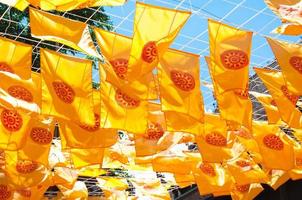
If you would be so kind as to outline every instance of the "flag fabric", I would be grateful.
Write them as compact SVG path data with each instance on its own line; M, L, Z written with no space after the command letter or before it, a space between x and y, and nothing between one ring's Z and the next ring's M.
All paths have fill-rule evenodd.
M111 32L96 28L94 28L95 33L97 41L100 47L101 51L104 56L104 61L101 66L105 69L106 73L106 80L115 86L133 95L138 98L143 99L158 99L158 82L156 74L152 73L147 74L142 76L137 76L136 79L130 82L127 79L128 64L132 42L132 38L112 32Z
M209 163L203 162L198 164L193 173L195 178L196 184L197 184L200 195L205 195L213 193L224 193L230 191L232 187L233 183L233 181L231 175L221 164L217 163Z
M278 110L277 105L275 101L272 97L271 95L264 94L256 92L251 92L252 95L257 98L257 100L261 103L265 110L267 118L268 123L271 124L276 124L280 123L281 117Z
M266 170L270 179L270 180L266 183L275 190L277 190L279 187L290 179L290 176L288 172L283 170Z
M58 0L54 1L44 0L25 0L34 6L37 7L42 8L40 9L48 11L52 10L63 11L67 11L92 7L107 6L119 6L124 4L127 0L80 0L82 1L74 0Z
M161 96L162 110L165 116L168 131L178 131L196 134L201 134L202 125L204 118L204 110L202 97L200 87L199 55L183 52L176 50L169 49L161 58L158 68L160 92Z
M191 13L190 12L160 7L137 2L136 5L133 30L134 33L133 38L133 42L130 54L127 76L130 81L135 80L136 78L151 72L158 63L159 59L163 56L165 52L178 34L188 19ZM161 30L159 31L153 31L155 30Z
M282 72L275 70L262 69L258 68L254 68L254 69L269 91L277 105L280 115L283 121L293 128L301 128L302 126L301 122L302 116L301 112L297 109L296 108L296 104L299 98L299 96L291 91L286 85L286 83L284 80Z
M41 113L44 115L49 115L66 120L73 120L73 121L89 125L95 125L95 120L93 110L92 81L92 65L91 61L68 56L48 50L41 49L41 64L42 86L42 106Z
M0 72L2 71L12 73L17 75L22 79L26 79L24 80L30 79L31 75L32 53L32 46L19 42L12 40L6 38L0 37L0 47L2 51L0 55Z
M54 42L58 42L68 46L78 51L80 51L91 56L97 57L101 59L101 56L97 52L93 43L89 30L88 25L84 23L64 18L65 17L58 16L48 13L31 8L30 9L30 21L31 35L36 38L44 40L49 40Z
M286 42L270 39L272 38L267 38L267 40L273 52L282 71L283 76L285 80L286 86L287 86L289 90L298 95L302 95L302 46L298 44L291 44Z
M27 1L28 0L0 0L0 3L6 4L6 5L14 7L21 11L24 11L29 4Z
M269 125L264 122L253 122L253 134L259 146L263 159L263 166L269 169L288 170L292 169L294 166L294 150L292 145L288 141L288 136L279 129L278 125ZM283 160L277 159L281 157L285 159L281 159Z
M67 188L63 185L57 185L62 194L61 198L59 194L59 198L62 199L88 199L88 191L86 186L84 182L80 181L76 181L72 189Z
M41 88L34 81L36 75L33 75L34 78L25 80L14 74L2 73L0 71L0 80L1 78L0 87L0 105L7 108L13 109L13 108L17 109L21 109L26 112L30 112L34 114L39 114L40 110L41 102L40 103L41 95Z
M302 34L302 25L290 24L282 24L282 25L273 30L272 33L277 34L289 35L294 36L298 36Z
M100 86L101 98L101 128L112 128L126 131L137 134L143 134L147 131L148 106L148 101L138 99L125 92L119 88L117 88L105 81L106 79L106 74L104 69L100 67L101 87Z
M211 65L209 65L210 70L212 74L213 81L217 86L217 93L220 94L226 92L224 91L239 89L244 91L247 86L249 77L248 74L250 59L252 32L243 31L216 21L209 19L208 24L209 35L210 51L210 55Z
M231 196L233 200L249 200L256 199L254 198L264 190L260 183L255 183L253 184L246 184L244 185L234 184L233 188L231 192Z

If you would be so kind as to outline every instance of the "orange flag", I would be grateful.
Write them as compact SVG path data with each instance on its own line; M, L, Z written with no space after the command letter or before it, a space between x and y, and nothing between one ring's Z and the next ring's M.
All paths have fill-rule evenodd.
M143 76L137 76L135 80L129 82L127 76L128 66L128 62L130 54L132 43L132 38L126 37L126 36L96 28L95 29L95 35L101 49L101 51L104 56L104 62L101 66L105 69L106 73L106 80L115 86L130 94L131 94L141 99L158 99L158 86L156 74L150 73Z
M41 49L41 63L42 85L42 108L41 113L44 115L51 115L66 120L71 120L85 124L91 125L95 124L94 114L93 114L92 83L92 65L91 61L68 56L47 50Z
M294 92L295 94L302 95L302 45L296 44L292 44L285 42L280 41L267 38L267 40L275 56L282 71L283 77L285 78L286 84L286 85L290 91Z
M31 36L44 40L48 40L61 43L79 51L83 52L91 56L97 57L101 59L101 56L97 52L93 43L89 30L88 25L84 23L72 20L59 16L54 15L49 13L30 8L30 20Z
M187 132L196 134L200 134L204 117L204 110L202 97L200 87L199 55L192 54L170 49L163 56L160 60L160 65L158 66L159 72L159 79L162 109L165 115L168 131L176 131Z
M295 128L301 128L302 126L302 115L300 111L296 108L296 104L299 98L299 96L294 93L287 87L283 77L282 72L275 70L262 69L258 68L254 68L257 74L261 79L262 80L272 96L278 108L280 114L283 121L287 123L290 127Z
M253 134L255 138L258 143L261 153L263 157L263 164L266 168L270 169L289 170L294 167L294 150L292 145L288 141L287 135L281 131L278 125L269 125L264 122L253 122ZM278 159L282 157L284 159Z
M0 37L0 50L1 48L2 52L0 55L0 71L3 71L13 73L17 75L22 79L29 79L31 76L32 53L32 46L26 44L11 40L6 38Z
M298 25L290 23L291 24L283 24L272 31L272 33L279 34L287 35L291 35L298 36L302 34L302 25Z
M178 34L190 16L190 12L171 9L156 6L148 5L137 1L136 6L134 22L134 29L133 42L131 50L128 69L127 76L130 81L134 80L141 76L151 72L158 63L159 59L163 56L165 52ZM160 31L153 31L158 30Z
M3 3L9 6L15 7L16 8L20 10L20 11L24 11L29 4L27 0L0 0L0 3Z
M148 102L144 100L140 100L134 97L120 89L115 87L106 81L106 75L104 69L100 67L101 87L101 128L111 128L123 130L133 133L141 134L145 133L147 129L148 107Z
M255 199L257 195L261 193L263 190L263 186L262 188L261 184L255 183L253 184L246 184L244 185L234 184L233 188L231 192L231 196L233 200L250 200Z

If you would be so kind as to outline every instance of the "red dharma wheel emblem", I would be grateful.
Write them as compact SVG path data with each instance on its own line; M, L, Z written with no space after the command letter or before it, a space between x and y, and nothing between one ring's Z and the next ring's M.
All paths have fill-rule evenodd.
M296 162L296 166L297 166L301 167L302 165L302 158L296 158L295 161Z
M156 43L153 41L151 41L144 45L142 52L142 56L141 54L143 61L144 61L148 63L151 63L157 58L158 54Z
M236 165L243 168L246 167L251 167L251 166L250 162L242 160L238 160L237 162L236 160Z
M75 93L73 89L67 84L63 82L57 81L56 81L52 83L53 87L58 98L64 102L65 103L70 104L74 101L75 95Z
M3 63L0 63L0 71L8 72L13 73L14 73L14 72L11 67L10 67L7 65Z
M31 129L30 136L33 141L39 144L43 145L51 143L52 139L52 135L50 131L48 129L37 127L35 127Z
M247 66L249 62L249 59L246 53L240 50L227 50L223 52L220 57L221 59L221 61L224 67L228 69L235 70L243 68Z
M300 97L290 92L287 87L283 85L282 87L281 85L281 90L283 93L283 95L287 97L293 104L294 105L296 105L297 102L299 98Z
M284 148L284 144L282 140L277 136L273 134L269 134L267 135L263 138L263 142L265 145L267 147L274 150L282 150Z
M213 176L212 177L216 176L216 173L214 167L209 164L205 163L203 164L201 164L199 168L200 168L203 173L209 176Z
M123 107L126 108L130 108L130 109L138 107L140 103L140 101L133 98L124 93L119 89L117 89L116 92L115 98L118 104Z
M19 160L16 165L16 169L19 173L26 174L30 173L34 171L38 168L38 164L34 161L26 160Z
M242 192L240 193L245 193L249 191L250 187L250 184L245 184L247 185L237 185L235 186L237 191Z
M85 130L90 132L94 132L98 130L99 130L100 124L100 116L98 114L94 114L95 120L95 124L92 126L83 124L79 125L81 128Z
M173 70L170 73L170 77L174 84L180 89L187 92L193 90L195 87L195 80L193 76L191 74L184 72Z
M14 85L15 86L10 86L7 90L8 92L11 96L16 98L22 100L29 102L33 102L33 96L30 91L23 87L22 86Z
M15 132L21 129L22 125L23 125L23 121L21 116L17 111L9 110L4 109L1 114L1 120L2 124L7 130L11 132Z
M243 90L241 89L235 89L234 91L235 95L236 95L243 99L248 99L249 95L248 90L248 86L247 88Z
M3 200L10 199L11 195L11 191L9 189L7 185L0 184L0 200Z
M148 125L148 129L147 130L146 135L144 135L144 139L145 138L149 140L158 140L162 137L164 133L164 130L161 125L162 124L150 122Z
M227 139L221 134L217 132L212 132L214 133L210 133L205 136L205 141L209 144L216 146L226 146L227 144Z
M110 62L115 72L119 78L124 79L126 78L126 75L128 67L128 60L121 58L120 59L116 59L111 61Z
M291 66L295 69L301 74L302 74L302 57L296 56L294 56L290 58L289 62Z
M22 196L25 197L31 197L31 190L29 189L20 189L16 191Z

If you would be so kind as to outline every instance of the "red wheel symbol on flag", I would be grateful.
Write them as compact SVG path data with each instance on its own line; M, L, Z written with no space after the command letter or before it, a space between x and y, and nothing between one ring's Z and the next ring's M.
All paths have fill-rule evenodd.
M64 102L64 103L69 104L73 103L75 97L75 93L73 89L67 84L63 82L57 81L56 81L52 83L53 87L58 98Z
M23 121L21 116L17 111L9 110L4 109L1 113L1 120L2 124L7 130L11 132L15 132L21 129L22 125L23 125Z
M94 115L95 119L95 124L92 126L84 124L79 125L81 128L85 130L90 132L94 132L98 130L99 130L100 124L100 117L99 115L95 113Z
M147 135L144 135L145 138L149 140L158 140L162 137L164 133L164 130L161 125L162 124L150 122L148 124L148 128L146 134Z
M205 141L209 144L216 146L226 146L227 144L227 139L221 134L217 132L212 132L214 133L210 133L205 136Z
M292 93L291 93L285 85L281 86L281 91L282 91L284 96L285 96L291 101L293 105L297 105L296 104L299 98L300 97L296 95Z
M38 163L34 162L36 161L26 160L19 160L16 165L16 169L19 173L26 174L31 173L37 169L38 167Z
M188 73L175 70L172 70L170 73L170 75L171 79L175 85L176 86L180 89L187 92L193 90L195 87L195 81L194 77L190 74Z
M126 78L126 74L128 69L128 60L121 58L120 59L116 59L111 61L110 62L115 72L119 78L124 79Z
M202 164L201 164L199 168L200 168L203 173L209 176L213 176L212 177L216 176L216 173L214 167L209 164L205 163L204 163Z
M14 85L15 86L10 86L7 90L10 95L18 99L23 100L29 102L33 102L33 96L30 91L23 87L22 86Z
M0 187L0 200L3 200L10 199L11 195L11 191L9 189L7 185L5 185L1 184Z
M35 127L33 128L32 129L30 135L31 139L35 142L39 144L43 145L51 143L52 139L52 135L50 131L45 128Z
M263 138L263 142L265 145L267 147L271 149L280 151L281 150L284 148L284 144L282 140L277 136L273 134L269 134L267 135Z
M145 45L142 51L142 58L145 62L150 63L151 63L157 58L158 54L156 43L153 41L151 41L146 44Z
M29 189L20 189L16 191L22 196L25 197L31 197L31 190Z
M250 162L242 160L238 160L237 162L236 160L236 165L238 165L238 166L243 168L244 167L251 167L251 166Z
M14 73L13 69L9 66L3 63L0 63L0 71L8 72L13 73Z
M250 187L250 184L245 184L247 185L237 185L235 186L237 191L242 192L240 193L245 193L249 191Z
M124 93L119 89L117 89L116 92L115 98L118 104L123 107L126 108L130 108L130 109L138 107L140 103L140 101L133 98Z
M302 57L296 56L294 56L290 58L289 62L291 66L295 69L301 74L302 74Z
M220 57L221 59L221 61L224 67L228 69L235 70L243 68L247 66L249 62L249 59L246 53L240 50L227 50L223 52Z

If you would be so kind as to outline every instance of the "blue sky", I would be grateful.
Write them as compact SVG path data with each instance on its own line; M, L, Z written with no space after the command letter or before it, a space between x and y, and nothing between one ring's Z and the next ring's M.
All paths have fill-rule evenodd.
M172 45L173 48L198 54L201 56L201 80L204 81L210 82L210 79L206 65L203 57L209 54L208 50L208 46L207 19L210 18L216 19L233 26L238 26L243 29L253 31L254 33L252 47L251 67L255 66L262 67L274 59L273 55L264 37L267 36L289 41L294 42L298 41L300 37L286 36L271 34L270 32L281 24L279 19L266 5L263 0L183 0L146 0L141 2L172 8L176 8L182 10L188 10L192 11L192 15ZM105 7L106 12L111 18L116 32L129 36L132 35L133 22L135 10L135 0L129 0L125 5L118 7ZM213 108L212 103L214 102L211 91L210 91L205 87L202 88L206 109L210 111ZM254 73L251 69L250 74Z

